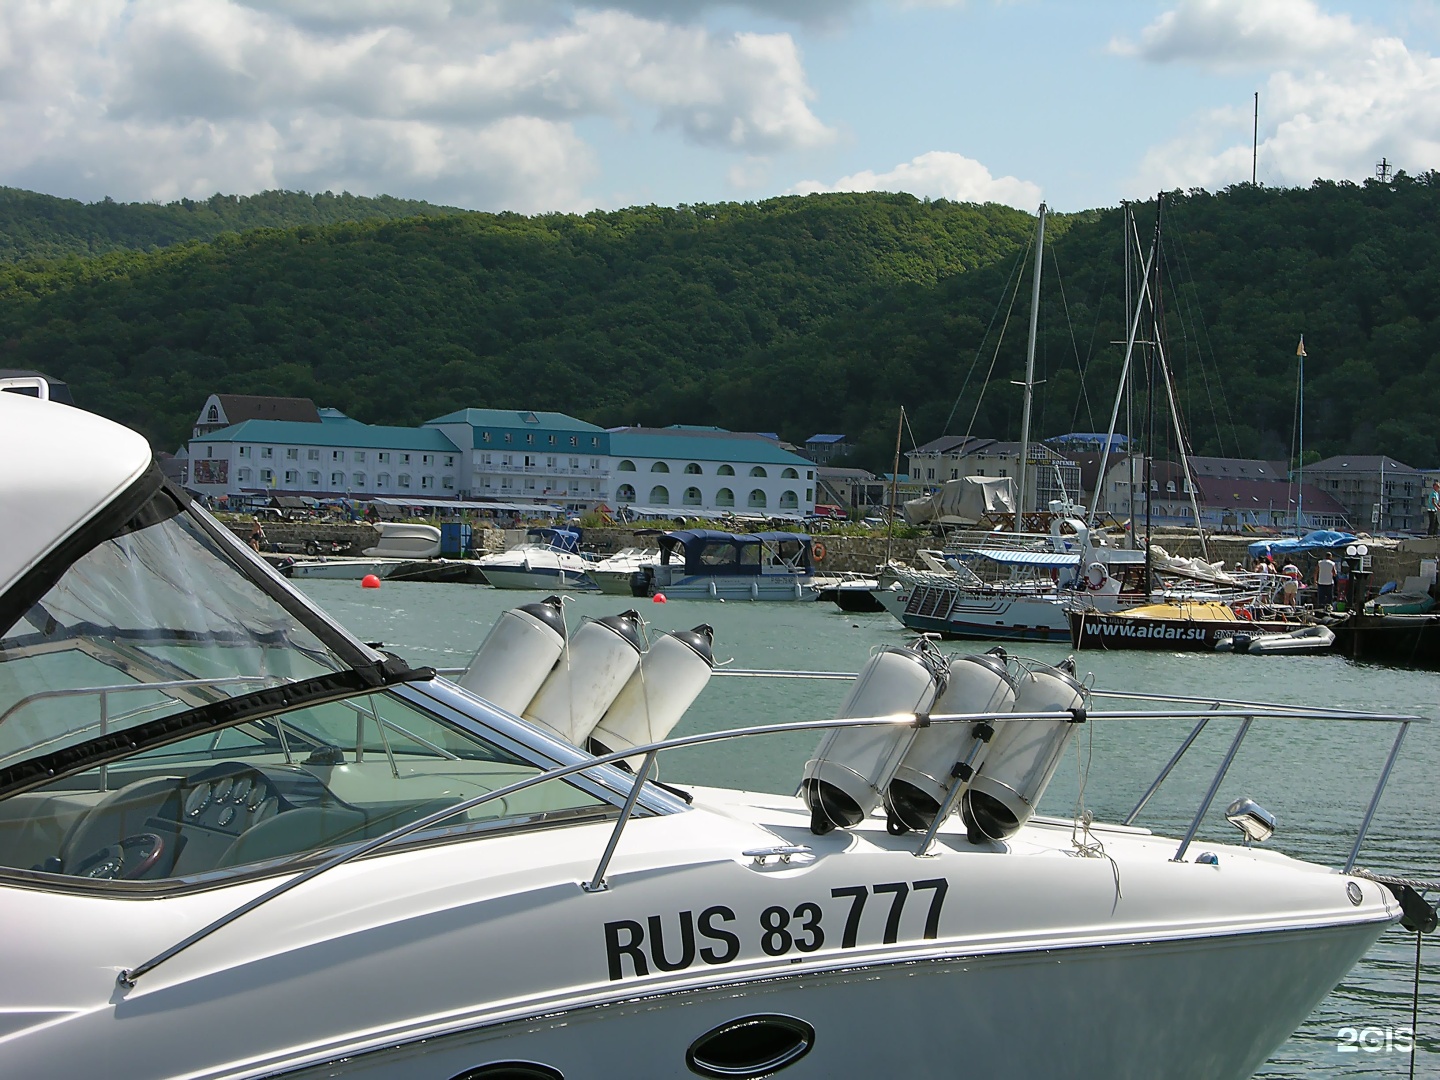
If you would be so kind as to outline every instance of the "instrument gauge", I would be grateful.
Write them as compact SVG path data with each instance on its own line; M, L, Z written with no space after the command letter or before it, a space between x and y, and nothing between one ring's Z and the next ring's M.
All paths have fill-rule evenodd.
M211 802L212 794L212 787L208 782L195 787L185 800L185 813L191 817L198 817Z
M245 803L254 785L252 779L248 777L243 777L235 782L233 789L230 794L231 801L237 805Z
M237 812L237 808L233 805L227 805L221 809L216 819L216 825L222 828L228 826L233 820Z
M225 801L233 786L237 786L232 777L223 777L214 782L212 789L212 799L217 803Z
M278 799L272 796L265 799L260 805L257 812L258 816L267 817L272 815L278 811Z

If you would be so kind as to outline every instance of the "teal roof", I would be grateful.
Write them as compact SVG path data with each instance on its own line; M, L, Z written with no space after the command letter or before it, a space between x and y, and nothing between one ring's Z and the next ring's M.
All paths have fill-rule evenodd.
M443 432L430 428L375 426L359 423L347 424L260 420L250 420L198 437L191 442L220 443L238 443L368 449L430 451L455 453L460 450Z
M322 408L317 410L321 423L354 425L364 423L351 417L336 409L330 408Z
M623 458L682 459L785 465L814 470L815 462L784 450L775 442L757 434L728 432L723 429L643 428L613 429L610 434L610 455Z
M426 421L427 425L462 423L495 430L584 432L602 434L605 429L559 412L539 412L528 410L509 410L466 408Z

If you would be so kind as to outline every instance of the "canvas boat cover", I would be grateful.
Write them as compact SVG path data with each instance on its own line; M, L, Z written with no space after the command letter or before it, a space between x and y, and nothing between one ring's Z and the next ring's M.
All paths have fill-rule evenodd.
M939 491L929 496L907 501L904 505L904 515L907 522L912 525L935 523L946 525L975 525L988 515L1014 515L1016 499L1013 481L1010 477L985 477L975 476L947 481Z
M1248 554L1253 559L1271 555L1287 555L1327 549L1342 549L1347 545L1355 543L1357 539L1356 535L1328 530L1315 530L1302 537L1255 541L1248 546Z

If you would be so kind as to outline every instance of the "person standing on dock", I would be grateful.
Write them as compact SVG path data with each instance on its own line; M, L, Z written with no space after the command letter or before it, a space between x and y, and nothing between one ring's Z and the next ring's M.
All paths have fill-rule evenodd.
M1425 493L1423 505L1426 513L1428 523L1427 536L1435 536L1440 533L1440 479L1433 481L1431 489Z
M1332 606L1334 599L1334 590L1336 578L1336 564L1333 560L1331 552L1325 551L1317 564L1316 573L1317 596L1316 607L1323 610L1327 610Z

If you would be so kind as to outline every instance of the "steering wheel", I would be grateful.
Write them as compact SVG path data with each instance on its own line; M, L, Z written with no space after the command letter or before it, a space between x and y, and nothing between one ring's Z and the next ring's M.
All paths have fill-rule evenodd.
M160 835L153 833L138 833L101 848L80 861L72 873L76 876L100 880L133 880L141 878L158 864L166 849L165 841Z

